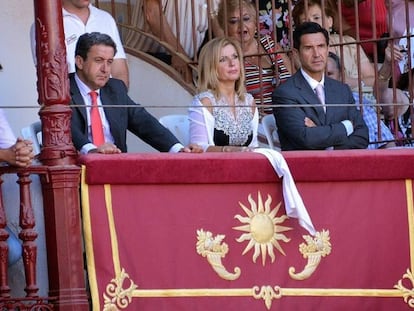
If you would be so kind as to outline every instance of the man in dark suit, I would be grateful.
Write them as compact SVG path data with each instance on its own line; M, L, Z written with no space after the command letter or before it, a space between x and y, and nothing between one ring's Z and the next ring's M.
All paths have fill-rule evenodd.
M325 76L325 70L328 58L329 40L327 31L318 24L311 22L306 22L297 26L294 32L294 48L299 58L301 65L301 69L289 79L275 90L273 94L274 114L276 120L282 150L300 150L349 149L363 149L368 147L368 130L360 112L356 109L352 93L349 86ZM321 89L322 99L316 93L316 89Z
M84 154L92 152L105 153L109 154L114 153L127 152L126 135L127 129L160 152L202 152L201 148L194 144L184 147L172 133L158 122L158 120L137 104L128 96L126 86L121 80L110 78L112 65L116 51L116 45L109 35L96 32L81 35L76 45L75 57L76 73L70 75L70 88L72 99L72 123L71 128L73 142L77 150ZM99 141L94 138L92 126L96 116L92 116L93 110L97 111L101 135Z

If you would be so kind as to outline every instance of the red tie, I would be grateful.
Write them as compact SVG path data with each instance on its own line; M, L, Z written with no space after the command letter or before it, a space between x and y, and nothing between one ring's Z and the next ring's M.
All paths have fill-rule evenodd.
M92 91L88 94L91 96L92 106L90 112L91 124L92 136L93 144L97 146L101 145L105 142L101 117L100 116L98 107L97 102L98 93L93 91Z

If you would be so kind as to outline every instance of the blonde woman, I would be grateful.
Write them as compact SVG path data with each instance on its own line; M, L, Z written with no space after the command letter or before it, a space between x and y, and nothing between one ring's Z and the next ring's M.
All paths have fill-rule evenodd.
M201 50L199 61L198 94L194 96L189 112L190 124L190 141L199 145L207 152L227 152L248 151L257 146L258 111L253 97L245 91L245 78L242 57L242 52L238 41L230 38L215 38L207 43Z
M272 93L276 87L290 77L292 72L292 66L289 58L280 45L274 42L271 36L258 34L257 23L257 15L256 6L249 0L227 0L220 3L218 11L217 20L222 29L227 31L227 35L238 40L241 44L244 58L244 67L246 79L246 85L247 91L253 95L259 108L259 112L261 116L272 113Z

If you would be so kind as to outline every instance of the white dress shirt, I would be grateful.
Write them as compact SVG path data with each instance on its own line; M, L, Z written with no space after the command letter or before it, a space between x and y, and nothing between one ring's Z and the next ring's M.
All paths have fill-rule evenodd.
M10 147L16 143L16 138L8 122L5 113L4 109L0 109L0 148L5 149Z

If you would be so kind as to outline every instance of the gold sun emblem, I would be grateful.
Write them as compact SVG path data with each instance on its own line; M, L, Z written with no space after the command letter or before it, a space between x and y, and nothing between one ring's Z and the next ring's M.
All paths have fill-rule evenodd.
M285 255L279 241L287 242L291 241L282 232L291 230L292 228L280 225L289 217L285 215L276 217L281 205L281 201L272 211L271 206L272 199L269 194L264 205L259 190L257 205L249 193L248 200L250 203L250 209L248 208L240 202L238 202L248 217L237 215L234 217L244 224L233 228L233 229L245 232L235 241L239 242L250 241L242 253L245 254L254 247L253 262L255 263L261 253L263 267L265 265L266 257L268 254L273 264L275 259L274 248L276 248L281 254Z

